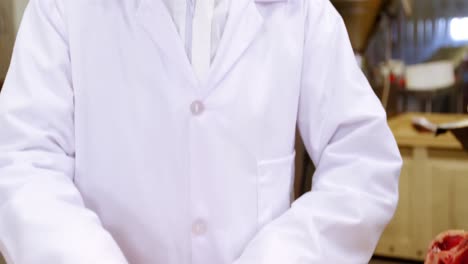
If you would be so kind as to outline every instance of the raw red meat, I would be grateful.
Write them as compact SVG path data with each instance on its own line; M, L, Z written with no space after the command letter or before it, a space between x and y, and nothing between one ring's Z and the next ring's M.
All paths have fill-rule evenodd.
M437 236L435 240L430 244L426 258L425 264L468 264L468 232L458 230L454 231L448 231L441 234Z

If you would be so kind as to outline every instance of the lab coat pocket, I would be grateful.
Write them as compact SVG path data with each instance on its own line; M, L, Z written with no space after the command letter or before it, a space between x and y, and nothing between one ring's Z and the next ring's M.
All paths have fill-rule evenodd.
M287 210L288 210L291 204L294 178L294 164L295 152L285 157L272 160L266 160L258 162L258 171L257 175L258 179L258 221L259 227L261 227L278 217Z

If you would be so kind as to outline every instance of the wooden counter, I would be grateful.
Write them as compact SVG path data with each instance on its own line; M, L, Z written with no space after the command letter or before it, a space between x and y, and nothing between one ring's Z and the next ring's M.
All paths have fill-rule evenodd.
M395 217L385 231L376 250L377 255L419 260L423 260L429 243L438 233L450 229L463 229L468 230L468 152L463 151L460 143L449 133L435 138L433 134L417 132L411 125L412 118L416 116L422 116L434 123L446 123L468 118L468 115L421 114L408 113L389 120L389 124L397 140L404 162L403 168L400 180L400 201Z

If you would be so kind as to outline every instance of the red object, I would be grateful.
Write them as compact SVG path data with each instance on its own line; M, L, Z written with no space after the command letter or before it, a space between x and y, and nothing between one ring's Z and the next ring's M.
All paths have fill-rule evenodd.
M396 83L397 82L397 78L395 74L391 73L390 74L389 78L391 83Z
M400 78L399 81L399 87L401 88L405 88L406 86L406 80L404 78Z
M441 234L437 236L430 246L426 257L425 264L468 264L468 232L457 230L459 231L448 231Z

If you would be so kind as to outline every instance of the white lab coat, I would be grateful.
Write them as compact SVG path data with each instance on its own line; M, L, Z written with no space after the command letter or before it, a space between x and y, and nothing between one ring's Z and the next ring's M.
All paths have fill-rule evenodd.
M383 110L356 63L343 22L328 0L234 0L223 37L207 80L197 80L172 21L161 0L31 0L24 16L12 62L0 100L0 248L9 263L30 264L132 263L137 264L300 264L307 263L360 264L367 263L385 226L393 215L397 201L397 189L401 160ZM294 166L294 146L297 123L308 151L317 167L312 191L290 205Z

